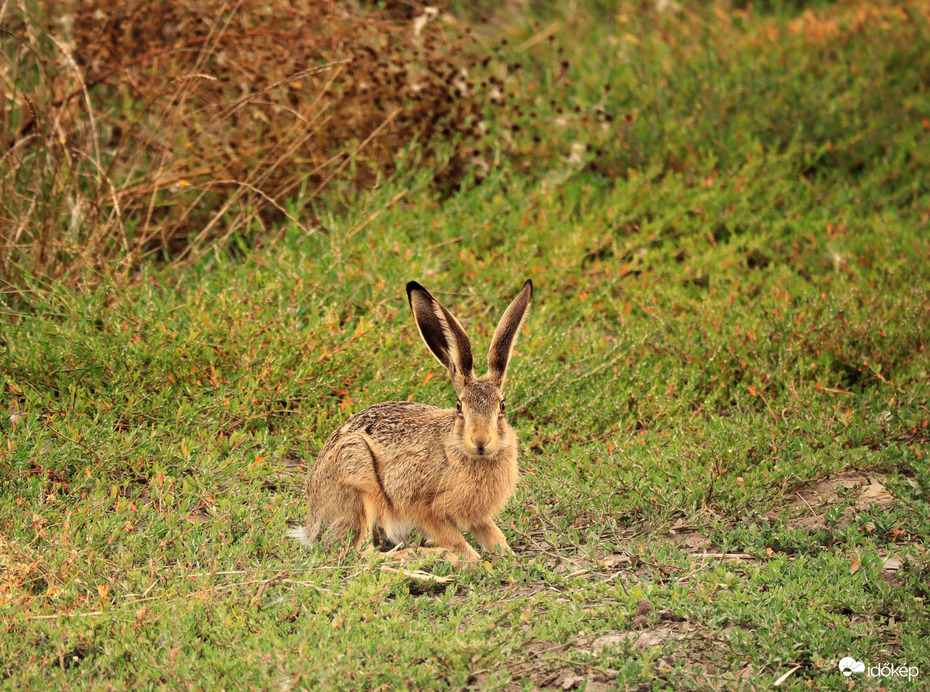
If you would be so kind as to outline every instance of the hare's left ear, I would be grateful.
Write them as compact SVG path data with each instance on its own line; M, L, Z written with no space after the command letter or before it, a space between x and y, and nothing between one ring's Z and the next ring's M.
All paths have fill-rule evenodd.
M532 280L527 280L524 284L521 291L504 313L497 327L493 336L488 356L488 374L491 381L502 391L507 367L510 359L517 336L524 322L531 300L533 289Z
M470 342L461 325L451 313L419 283L412 281L407 284L408 299L422 338L435 357L448 369L456 392L461 393L465 386L474 380L472 352Z

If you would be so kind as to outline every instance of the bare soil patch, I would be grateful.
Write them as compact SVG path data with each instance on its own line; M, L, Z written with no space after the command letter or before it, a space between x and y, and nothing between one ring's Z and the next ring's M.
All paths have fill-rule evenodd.
M788 526L792 528L818 528L826 525L825 516L829 508L845 500L851 494L855 495L855 500L844 512L841 524L847 523L858 514L869 509L873 505L886 506L896 502L895 498L888 492L884 484L884 476L863 471L849 470L832 477L800 486L793 489L788 496L788 510L798 515L788 521Z

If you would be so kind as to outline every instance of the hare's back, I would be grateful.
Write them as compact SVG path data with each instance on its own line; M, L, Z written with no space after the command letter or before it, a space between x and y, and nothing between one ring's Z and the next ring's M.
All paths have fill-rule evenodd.
M418 447L425 443L429 446L433 446L442 440L454 421L454 412L423 404L408 402L384 402L372 406L355 415L345 423L342 429L343 433L349 435L361 433L386 451L405 446Z

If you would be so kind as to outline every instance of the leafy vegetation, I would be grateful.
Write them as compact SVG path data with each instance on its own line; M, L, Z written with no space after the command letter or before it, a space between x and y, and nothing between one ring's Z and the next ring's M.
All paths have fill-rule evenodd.
M490 165L479 184L465 175L456 190L436 184L457 148L391 163L373 187L332 187L309 201L282 191L287 216L270 221L248 208L208 253L169 249L125 275L84 264L59 283L38 263L6 269L0 375L5 413L0 423L0 679L10 688L224 687L666 689L879 689L919 689L930 654L928 412L930 217L930 23L923 3L589 4L501 5L483 21L456 5L429 26L475 25L472 33L507 92L508 106L486 111ZM418 279L452 308L481 350L506 302L528 276L538 290L508 378L509 415L522 440L522 481L500 519L515 554L465 571L430 554L401 565L393 556L308 550L285 540L287 522L304 516L303 474L334 425L374 402L398 398L451 406L451 386L420 342L402 291L406 280ZM916 681L841 675L836 662L847 654L867 663L919 666ZM17 182L6 182L4 208L28 208ZM89 91L115 113L139 103ZM164 218L178 221L185 207L166 205ZM73 190L73 178L58 178L58 195ZM221 89L210 108L229 107Z

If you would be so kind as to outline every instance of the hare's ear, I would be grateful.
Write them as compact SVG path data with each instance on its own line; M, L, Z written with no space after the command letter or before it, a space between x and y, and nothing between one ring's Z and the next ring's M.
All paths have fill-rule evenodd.
M459 394L468 383L474 380L473 359L470 342L463 328L453 315L419 283L412 281L407 284L406 288L410 305L421 336L428 347L434 355L450 373L455 390Z
M533 289L532 280L527 280L524 284L521 291L504 313L497 327L493 336L488 356L488 376L502 391L507 368L517 336L524 322L529 307Z

